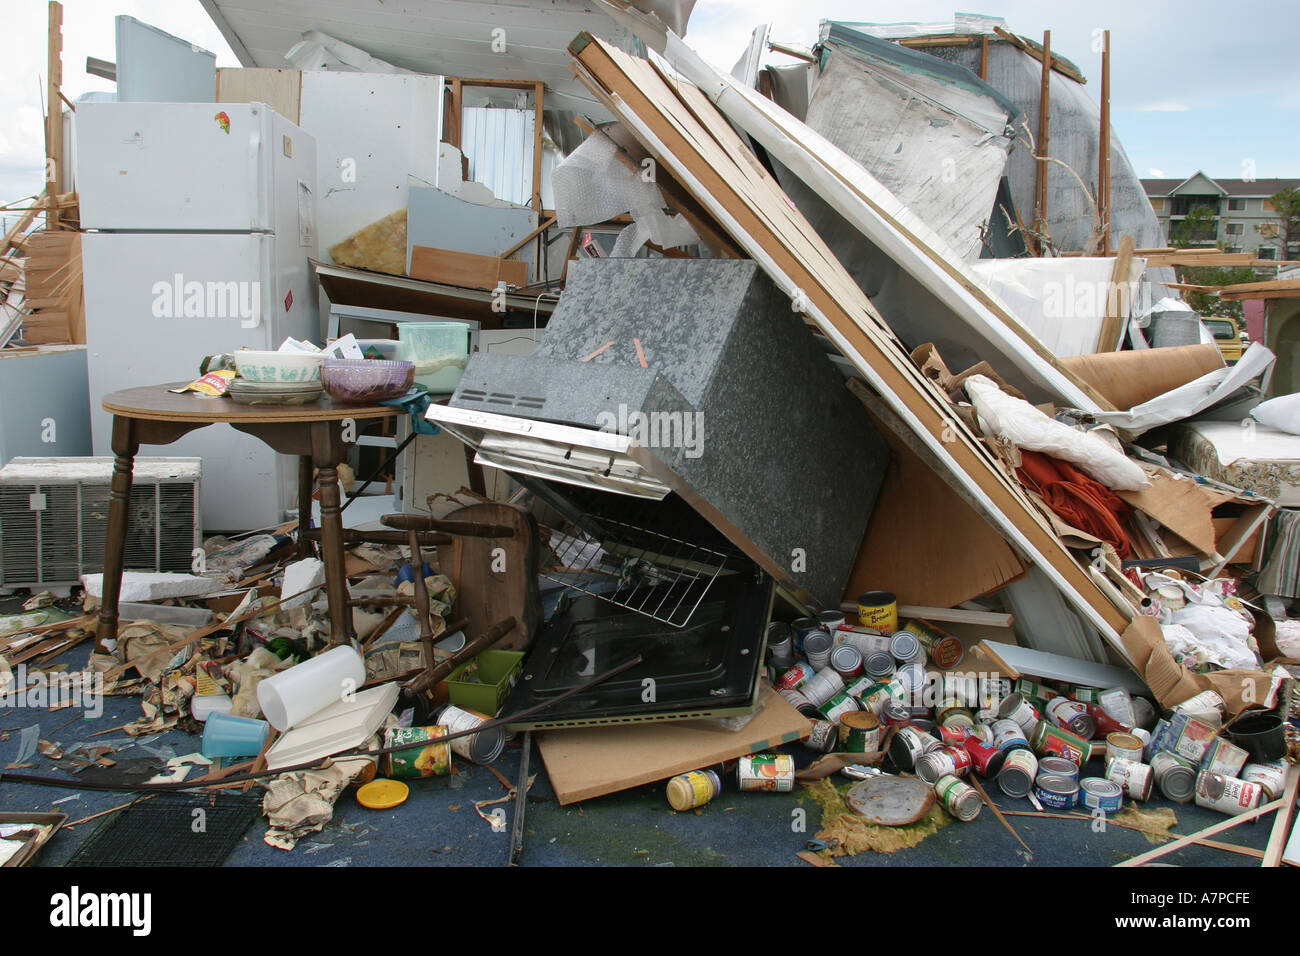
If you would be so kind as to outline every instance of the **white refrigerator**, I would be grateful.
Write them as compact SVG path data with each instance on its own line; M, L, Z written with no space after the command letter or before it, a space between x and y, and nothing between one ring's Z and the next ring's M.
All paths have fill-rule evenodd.
M80 103L77 112L77 179L81 216L87 346L94 454L110 455L111 418L100 406L104 395L123 388L195 379L203 356L241 348L274 349L288 336L320 342L317 295L308 260L316 255L316 147L313 138L262 103ZM297 462L225 424L204 427L153 453L203 458L205 532L252 529L280 523L296 504Z

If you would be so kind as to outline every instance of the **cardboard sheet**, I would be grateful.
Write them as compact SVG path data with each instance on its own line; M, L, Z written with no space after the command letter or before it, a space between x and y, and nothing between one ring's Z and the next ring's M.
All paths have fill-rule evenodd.
M723 731L715 721L687 721L601 727L546 732L537 736L539 750L561 806L636 787L808 737L810 721L764 684L758 714L739 732Z
M1090 354L1062 358L1061 364L1094 387L1119 409L1128 410L1225 366L1217 346L1210 344L1195 345Z

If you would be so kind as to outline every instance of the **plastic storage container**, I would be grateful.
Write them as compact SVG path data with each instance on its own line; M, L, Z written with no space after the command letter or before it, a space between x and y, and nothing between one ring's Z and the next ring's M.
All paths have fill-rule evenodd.
M518 679L522 669L523 652L500 650L486 650L451 672L446 681L451 703L457 707L493 716L498 714L508 695ZM468 672L476 666L477 682Z
M414 383L434 394L449 394L454 391L465 370L468 361L471 327L461 322L441 322L415 323L407 322L397 325L400 343L399 357L416 365Z

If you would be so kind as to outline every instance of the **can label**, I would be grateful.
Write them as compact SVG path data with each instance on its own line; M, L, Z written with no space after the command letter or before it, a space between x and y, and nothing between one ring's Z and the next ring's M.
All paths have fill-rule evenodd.
M738 787L743 791L792 792L794 783L794 762L791 756L784 754L758 754L739 759L737 770Z
M1259 785L1235 778L1231 778L1205 771L1197 779L1195 803L1198 805L1230 815L1239 815L1260 805L1262 791Z
M1077 801L1079 790L1078 784L1069 778L1057 777L1049 775L1040 775L1037 779L1034 789L1035 795L1043 806L1055 809L1068 809L1073 807Z
M799 688L814 676L815 672L811 665L805 662L798 662L787 671L777 680L776 690L795 690Z
M868 710L846 714L840 718L839 731L840 750L849 753L874 753L878 751L883 735L883 728L878 718Z
M1234 775L1247 782L1259 785L1265 792L1271 801L1281 796L1285 786L1287 773L1290 765L1280 760L1275 762L1265 763L1248 763L1243 767L1241 773Z
M1002 768L997 777L999 787L1010 796L1022 797L1028 794L1038 774L1038 759L1029 749L1015 749L1006 753Z
M1003 765L1006 756L1003 751L982 742L973 736L967 738L963 743L963 748L969 756L971 765L977 773L984 777L995 776Z
M1010 719L1017 723L1026 735L1032 733L1036 725L1040 722L1041 714L1023 695L1016 693L1005 699L1000 706L998 713L1000 718Z
M1216 728L1186 713L1174 712L1157 748L1170 751L1198 765L1203 761L1209 748L1217 735Z
M955 667L964 657L964 648L960 641L926 621L918 619L909 621L903 628L915 635L930 661L937 667L944 669Z
M835 747L838 737L835 724L829 720L812 721L809 736L806 741L806 747L821 752L831 752Z
M448 728L442 725L423 727L397 727L389 729L385 736L385 747L394 747L428 740L427 746L398 751L389 755L390 766L389 775L394 778L407 778L449 775L451 766L451 749L449 743L437 741L449 733Z
M1123 800L1123 789L1112 781L1100 778L1088 778L1080 782L1080 795L1082 804L1089 809L1102 811L1104 813L1116 813L1121 809Z
M667 785L668 800L673 809L680 812L703 806L713 799L720 791L720 781L714 771L693 771L673 777Z
M868 676L862 675L855 678L845 684L844 692L850 696L860 700L872 690L875 686L886 686L882 684L878 685Z
M1196 785L1196 772L1194 767L1179 757L1167 751L1159 751L1152 756L1149 763L1156 783L1165 797L1176 802L1185 803L1193 799Z
M1215 727L1219 726L1227 713L1227 707L1223 698L1213 690L1207 690L1199 693L1177 705L1174 709L1175 716L1181 714L1200 718Z
M879 591L865 593L857 599L858 618L860 626L880 634L889 635L898 630L897 604L894 595L887 592Z
M1135 800L1144 801L1149 798L1153 781L1152 769L1149 765L1122 759L1109 760L1106 766L1106 778L1120 786L1124 793Z
M1017 748L1029 748L1029 742L1021 727L1016 721L1009 719L998 719L993 723L994 745L999 749L1005 751Z
M1142 763L1144 755L1144 748L1140 739L1131 734L1119 732L1107 734L1106 741L1106 753L1107 759L1120 758Z
M1231 778L1242 778L1242 772L1249 758L1249 754L1223 737L1216 737L1210 745L1199 769Z
M1069 730L1082 736L1086 733L1090 733L1095 725L1089 716L1085 704L1059 695L1047 704L1046 715L1058 727Z
M821 708L823 714L828 721L837 724L841 717L845 714L858 711L859 707L855 699L841 691L829 699Z
M1051 756L1062 757L1081 767L1087 760L1091 753L1091 746L1089 742L1062 728L1056 727L1045 721L1040 721L1030 739L1034 750L1040 757Z
M967 823L977 817L981 809L981 804L975 790L954 776L945 776L938 779L935 784L935 794L946 810L959 820Z

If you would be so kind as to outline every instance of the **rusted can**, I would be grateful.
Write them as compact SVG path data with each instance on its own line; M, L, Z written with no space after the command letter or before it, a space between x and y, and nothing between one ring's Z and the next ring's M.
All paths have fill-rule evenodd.
M1088 714L1086 705L1063 696L1059 696L1049 701L1046 710L1046 716L1055 725L1073 733L1085 740L1091 740L1096 728L1096 721Z
M1200 770L1216 773L1229 778L1242 778L1243 769L1249 759L1249 754L1220 735L1212 741L1200 766Z
M1123 788L1112 780L1101 778L1086 778L1079 781L1081 804L1088 809L1105 813L1117 813L1122 808L1123 796Z
M1020 692L1015 692L1002 701L998 709L998 718L1012 720L1017 723L1026 736L1031 734L1041 719L1041 715Z
M820 671L829 665L831 650L834 645L833 639L828 633L819 630L815 633L808 634L804 641L803 652L809 664L813 666L815 670Z
M1194 718L1214 728L1220 727L1227 714L1227 705L1223 698L1213 690L1205 690L1182 702L1173 709L1175 715L1184 714Z
M778 691L785 689L796 690L800 688L815 675L816 671L811 665L804 662L798 662L784 672L774 685Z
M1235 778L1231 778L1211 772L1202 772L1197 779L1195 801L1197 805L1235 816L1246 812L1260 805L1263 791L1259 785Z
M894 633L898 628L897 604L895 596L891 592L877 590L863 593L857 599L858 620L860 626L878 633L888 635Z
M1243 781L1259 785L1263 790L1270 801L1279 798L1284 791L1289 765L1283 759L1275 762L1259 763L1247 763L1237 777Z
M994 745L999 749L1005 751L1022 748L1029 749L1029 739L1017 722L1010 719L1002 718L995 721L992 726L994 737Z
M1152 769L1149 765L1120 758L1107 761L1105 774L1107 779L1119 785L1128 796L1137 801L1145 801L1150 798L1154 777Z
M1029 749L1019 749L1004 751L1005 757L1002 767L997 775L997 783L1005 794L1015 797L1024 797L1028 795L1038 774L1038 759Z
M737 779L739 790L746 791L792 792L795 772L793 757L785 754L769 754L749 755L740 759L737 766Z
M809 736L804 743L808 748L819 752L826 753L835 751L838 741L838 732L836 723L829 720L814 720L811 724Z
M846 714L859 711L859 705L856 699L841 691L832 697L821 706L821 711L825 718L837 726L840 718Z
M944 776L935 781L934 788L936 796L948 812L961 822L972 822L979 814L982 808L982 803L977 792L973 788L954 776Z
M926 621L919 619L912 619L903 628L916 635L925 654L935 666L946 669L957 666L964 657L964 648L959 640Z
M843 681L833 669L827 667L818 671L799 688L812 704L819 707L843 690Z
M1130 760L1136 762L1142 762L1144 757L1144 749L1141 739L1130 733L1114 732L1106 735L1106 759L1118 758Z
M976 772L985 778L997 776L1005 762L1007 754L995 747L988 744L973 736L969 736L964 740L962 745L970 757L971 765Z
M505 744L505 727L498 724L495 728L452 740L450 746L455 754L472 762L483 765L490 764L501 755ZM451 735L478 727L490 719L487 715L451 705L445 708L439 716L438 723L447 727L447 734Z
M1192 800L1195 794L1197 773L1195 768L1178 756L1165 751L1158 751L1150 758L1149 765L1156 783L1163 795L1169 800L1180 803L1186 803Z
M1062 728L1056 727L1044 720L1039 722L1030 736L1030 744L1039 758L1051 756L1063 757L1081 767L1091 756L1092 750L1090 742Z
M1079 786L1078 781L1065 777L1040 773L1035 780L1034 794L1045 808L1066 810L1074 807L1078 800Z
M1039 774L1068 777L1077 781L1080 775L1080 769L1078 765L1065 758L1054 756L1049 756L1040 758L1039 765Z
M903 630L895 632L891 637L890 644L890 652L894 659L901 664L923 664L926 659L919 640L915 634L910 631Z
M911 709L903 700L891 697L885 701L879 713L882 723L887 727L901 726L907 723L911 718Z
M883 727L878 717L869 711L855 711L841 716L839 722L839 748L842 752L853 753L874 753L878 751L883 735Z
M894 764L901 769L909 771L914 770L917 761L930 751L943 746L939 740L926 732L914 726L905 726L896 732L890 744L889 755Z
M721 782L717 773L712 770L686 772L672 778L668 781L666 790L668 802L675 811L682 812L705 805L718 795L721 789Z
M841 677L846 684L863 672L863 660L859 650L848 645L836 645L831 651L829 661L831 666Z

